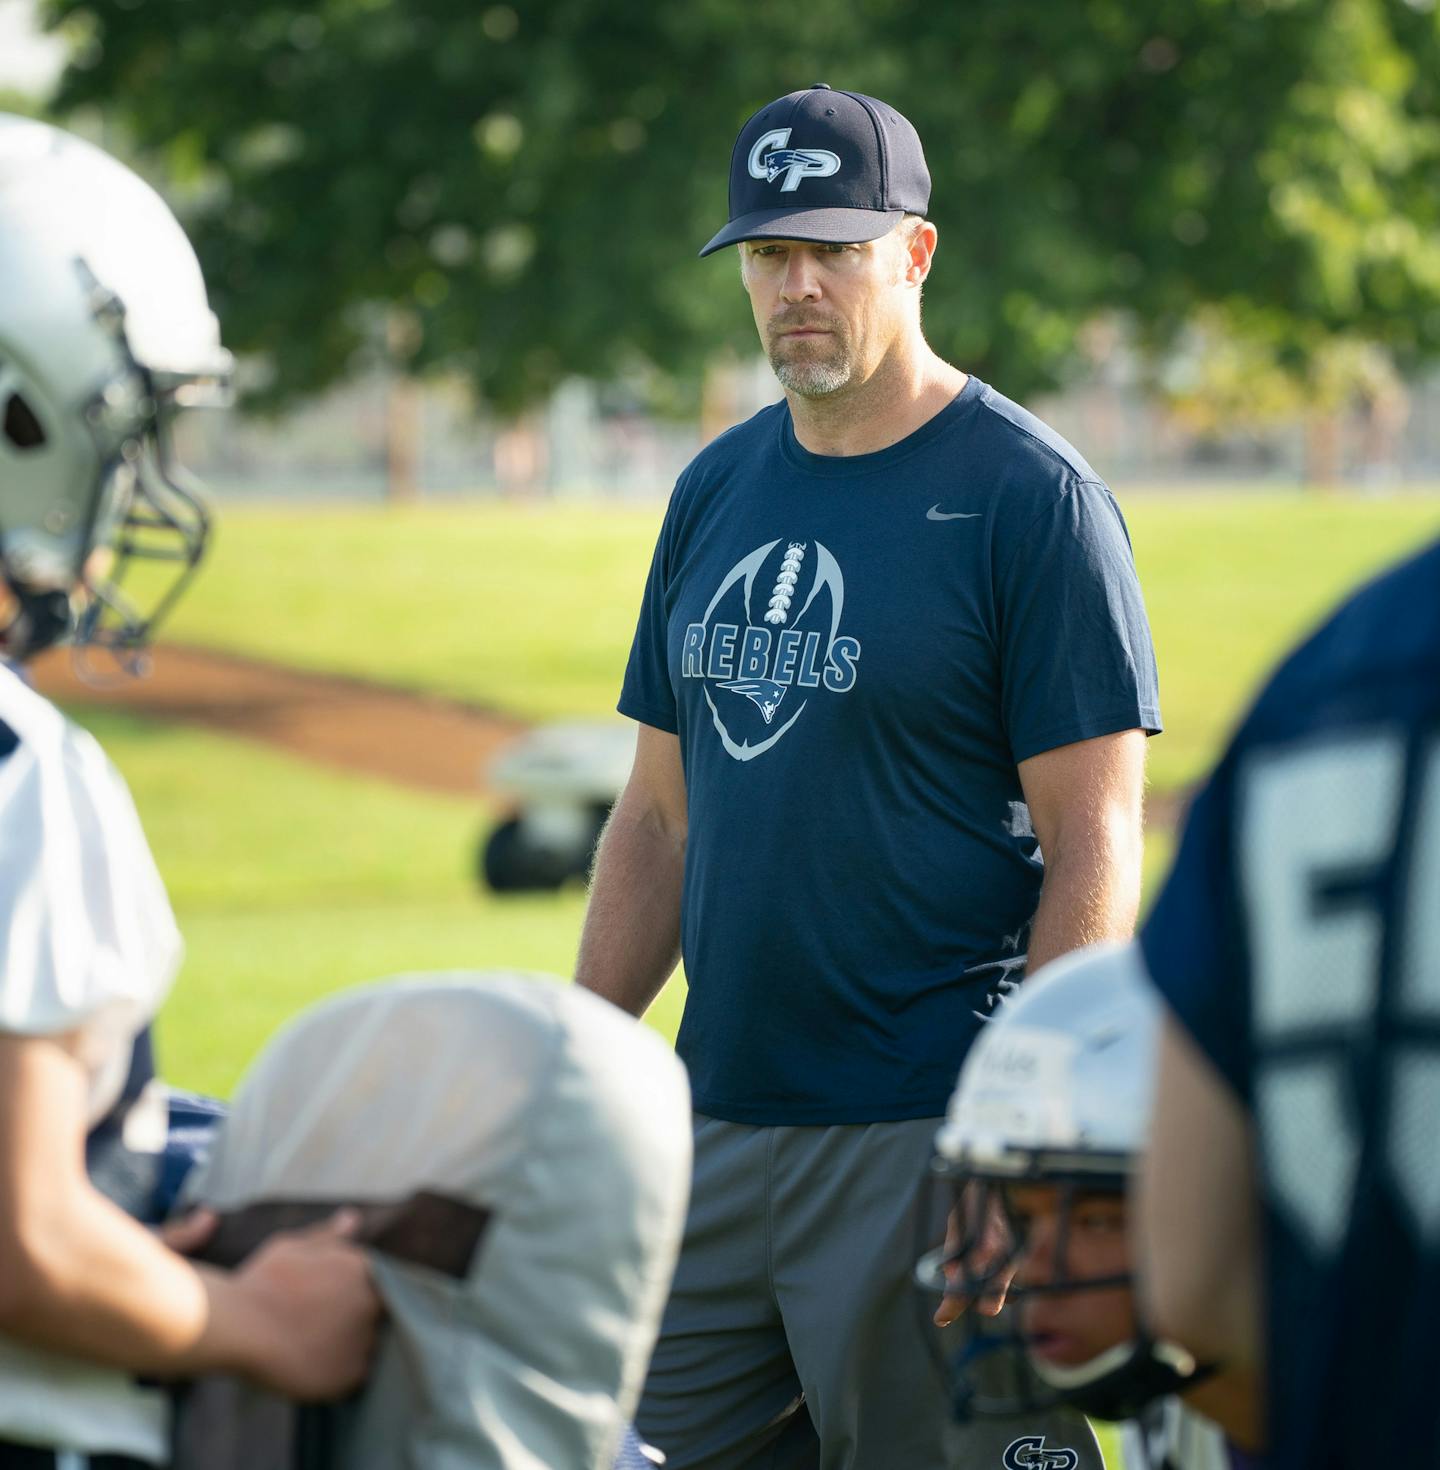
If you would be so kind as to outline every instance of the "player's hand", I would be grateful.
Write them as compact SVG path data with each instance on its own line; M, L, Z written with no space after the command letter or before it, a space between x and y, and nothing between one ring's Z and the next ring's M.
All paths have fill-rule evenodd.
M298 1400L328 1400L344 1396L362 1383L369 1369L381 1308L366 1254L352 1241L360 1219L354 1211L344 1209L312 1228L276 1235L255 1252L236 1273L236 1283L259 1320L258 1349L246 1366L247 1374L270 1388Z
M944 1245L947 1291L932 1319L937 1327L948 1327L973 1306L981 1315L993 1317L1001 1311L1016 1268L1015 1263L996 1271L977 1301L961 1291L961 1265L954 1258L965 1238L974 1232L966 1230L963 1216L984 1209L979 1242L967 1253L966 1261L976 1276L988 1273L1010 1253L1010 1233L998 1200L993 1194L982 1196L973 1182L963 1198L952 1209L947 1219Z
M165 1222L155 1228L160 1240L170 1249L182 1255L191 1255L203 1248L213 1235L219 1223L219 1215L212 1209L200 1207Z

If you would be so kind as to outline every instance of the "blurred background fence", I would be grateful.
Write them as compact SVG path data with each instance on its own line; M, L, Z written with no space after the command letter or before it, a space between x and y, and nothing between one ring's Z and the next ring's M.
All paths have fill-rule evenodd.
M711 421L660 418L621 394L580 379L562 385L546 402L517 420L498 420L478 409L463 381L417 384L374 373L275 419L194 416L182 427L186 458L220 494L249 499L443 499L470 494L515 499L647 500L663 496L712 429ZM1066 391L1035 396L1029 406L1073 441L1116 488L1292 487L1317 482L1316 457L1325 456L1323 483L1366 494L1440 487L1440 376L1429 376L1405 387L1383 406L1353 405L1326 418L1324 441L1316 445L1314 425L1295 417L1229 433L1196 430L1121 363ZM708 401L713 423L725 427L780 396L767 363L757 358L753 364L715 372Z

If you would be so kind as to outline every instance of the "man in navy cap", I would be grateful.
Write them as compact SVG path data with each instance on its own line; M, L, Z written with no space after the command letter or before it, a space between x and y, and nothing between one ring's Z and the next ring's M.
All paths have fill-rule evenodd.
M914 1191L967 1045L999 999L1031 968L1084 943L1129 935L1138 905L1145 736L1160 729L1154 658L1125 526L1107 488L1074 449L1022 409L933 353L921 333L921 296L936 249L924 155L915 129L886 102L820 85L771 102L745 124L732 155L729 222L700 253L734 244L758 331L786 397L709 445L681 475L659 538L618 708L640 724L636 764L600 848L578 970L580 982L639 1014L684 956L690 991L677 1045L692 1074L697 1168L684 1251L638 1421L675 1470L751 1466L884 1470L945 1464L948 1405L909 1291ZM1017 1427L1015 1465L1079 1466L1094 1451L1081 1420ZM960 1434L960 1463L982 1464L986 1452Z

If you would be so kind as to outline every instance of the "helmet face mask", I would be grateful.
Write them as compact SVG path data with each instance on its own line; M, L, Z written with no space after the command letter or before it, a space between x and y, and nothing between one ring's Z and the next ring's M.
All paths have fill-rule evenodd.
M198 490L177 465L171 434L175 414L185 406L228 403L230 370L193 252L169 210L139 178L100 150L43 124L0 115L0 273L17 284L0 302L0 573L15 608L0 645L13 658L25 658L68 634L79 645L105 649L129 669L195 571L204 553L211 520Z
M127 390L114 385L93 400L86 413L104 468L83 569L83 601L73 635L76 645L107 650L124 666L133 667L136 658L190 582L206 550L212 522L201 489L179 463L173 448L173 421L182 404L229 405L229 379L164 375L164 382L135 362L124 334L124 307L116 301L107 304L132 370ZM138 601L127 586L127 576L143 563L165 563L167 575L149 577ZM106 441L117 424L121 430L118 444L106 455Z
M1161 1349L1146 1336L1136 1316L1126 1240L1125 1179L1114 1174L1049 1171L1040 1160L1033 1170L1014 1178L942 1169L935 1178L949 1199L952 1239L920 1259L916 1283L931 1296L949 1291L974 1302L1004 1294L1005 1310L996 1318L968 1310L951 1329L959 1338L947 1369L960 1416L1014 1418L1066 1404L1101 1419L1130 1418L1151 1398L1185 1387L1196 1368L1186 1354Z
M1153 1397L1185 1390L1200 1371L1188 1353L1150 1340L1136 1314L1126 1234L1126 1189L1148 1126L1156 1010L1131 950L1107 947L1068 958L1027 983L977 1040L965 1066L931 1165L932 1206L922 1216L934 1219L933 1191L943 1191L949 1223L945 1245L920 1257L916 1282L932 1298L948 1293L974 1303L1004 1296L1005 1308L997 1317L969 1308L949 1330L960 1338L947 1367L958 1417L1008 1417L1066 1404L1097 1418L1130 1418Z

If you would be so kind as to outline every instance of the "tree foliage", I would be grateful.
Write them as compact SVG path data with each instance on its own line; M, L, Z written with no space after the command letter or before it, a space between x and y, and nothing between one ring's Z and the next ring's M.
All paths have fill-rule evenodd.
M690 374L719 347L752 348L753 332L726 255L699 263L693 253L725 218L728 151L744 117L773 96L818 80L887 97L914 121L926 142L942 249L927 297L927 331L939 351L1019 394L1056 382L1074 359L1078 328L1100 310L1128 313L1147 342L1164 345L1203 308L1301 369L1336 335L1379 342L1408 362L1440 347L1440 41L1432 0L971 0L809 0L798 6L747 6L732 0L479 0L327 0L305 7L282 0L46 0L49 19L81 40L56 104L61 111L98 106L185 186L188 215L231 344L271 361L276 402L336 381L366 350L467 374L486 398L506 410L534 401L567 375Z

